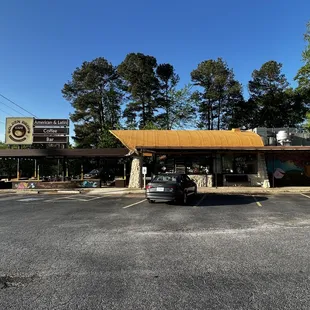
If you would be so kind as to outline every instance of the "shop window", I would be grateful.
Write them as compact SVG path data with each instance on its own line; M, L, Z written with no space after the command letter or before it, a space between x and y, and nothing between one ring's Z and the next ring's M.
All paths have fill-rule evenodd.
M175 167L174 159L172 158L167 157L166 155L163 155L158 158L158 160L157 169L158 173L173 173L174 171L174 165Z
M234 158L233 154L224 154L222 158L222 169L223 173L234 173Z
M197 157L187 158L186 163L186 173L189 174L207 174L212 173L212 157L210 156L201 156Z
M226 154L222 156L223 169L223 173L230 174L228 173L239 174L256 174L257 172L257 155L255 154Z
M175 172L178 173L185 173L186 171L185 161L184 158L175 158Z

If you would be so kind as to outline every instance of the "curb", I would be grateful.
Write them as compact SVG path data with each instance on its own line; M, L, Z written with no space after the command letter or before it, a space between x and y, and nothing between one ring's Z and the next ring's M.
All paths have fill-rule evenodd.
M117 195L124 196L122 195L140 194L144 194L145 190L141 189L137 189L115 190L108 191L97 189L88 189L73 189L69 190L55 189L18 189L20 190L13 189L6 189L0 190L0 194L18 194L16 195L25 194L84 194L103 195L101 196L110 195ZM283 188L267 189L261 189L257 188L255 189L243 189L245 188L236 189L222 188L198 189L198 194L208 194L227 195L231 194L242 195L271 195L284 194L301 193L305 193L310 192L310 187L308 188L293 188L287 189Z
M19 195L24 194L79 194L82 192L78 190L53 190L55 189L47 190L49 189L43 190L45 189L39 190L34 190L24 189L26 190L21 189L19 190L0 190L0 194L15 194Z
M50 191L46 191L42 190L37 192L39 193L37 194L80 194L81 192L77 190L62 190Z

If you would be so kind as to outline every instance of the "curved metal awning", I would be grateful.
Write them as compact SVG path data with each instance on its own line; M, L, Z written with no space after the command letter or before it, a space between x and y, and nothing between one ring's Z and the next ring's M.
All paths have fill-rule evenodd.
M122 142L122 144L132 152L137 152L137 148L141 149L145 148L149 149L154 148L175 148L186 149L216 147L220 148L251 147L263 147L264 145L260 136L255 133L249 131L231 130L232 131L224 130L175 130L111 130L110 132L118 139Z

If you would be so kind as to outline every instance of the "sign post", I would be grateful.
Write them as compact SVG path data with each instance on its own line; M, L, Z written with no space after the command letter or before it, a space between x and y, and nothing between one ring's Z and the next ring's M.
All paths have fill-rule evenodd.
M147 167L142 167L142 171L144 183L144 190L146 187L146 181Z

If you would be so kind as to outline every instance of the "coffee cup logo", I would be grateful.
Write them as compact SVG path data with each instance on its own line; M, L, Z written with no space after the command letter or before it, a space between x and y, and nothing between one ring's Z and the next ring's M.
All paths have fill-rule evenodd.
M7 135L9 142L8 140L7 144L13 143L11 144L31 144L32 142L32 123L33 119L29 119L29 120L25 118L17 119L18 118L10 119L8 117L7 122Z
M27 128L22 124L18 124L12 127L12 135L13 135L15 139L21 139L25 136L27 132Z

